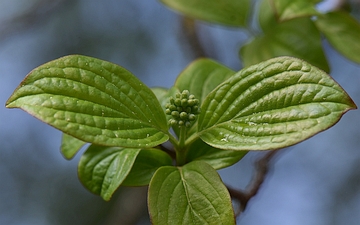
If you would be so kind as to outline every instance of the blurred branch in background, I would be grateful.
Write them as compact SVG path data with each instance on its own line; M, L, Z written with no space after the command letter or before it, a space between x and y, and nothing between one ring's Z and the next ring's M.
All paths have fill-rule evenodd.
M194 19L186 17L183 16L181 21L182 33L183 33L192 53L194 58L205 57L206 57L206 54L203 47L200 42L196 25L196 21Z
M245 210L248 203L258 192L259 191L267 176L276 154L277 156L280 150L271 150L273 151L269 151L255 163L255 174L251 182L246 191L243 191L235 189L231 187L227 187L230 193L230 196L241 204L238 212L236 212L236 216L240 215L241 212Z

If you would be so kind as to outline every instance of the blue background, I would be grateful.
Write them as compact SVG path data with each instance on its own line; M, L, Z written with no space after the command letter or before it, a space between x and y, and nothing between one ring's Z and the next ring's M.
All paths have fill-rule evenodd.
M22 1L18 0L1 0L0 5L0 194L0 224L14 225L117 224L149 224L146 210L146 188L121 188L110 202L105 202L99 197L93 195L83 188L77 178L77 165L80 154L70 161L63 159L59 151L61 133L20 110L11 110L4 107L6 100L29 71L46 62L68 54L84 54L113 62L125 67L151 87L156 86L171 87L177 76L194 58L181 27L181 17L155 0L140 1L118 0L89 1L81 0L55 0L51 1L35 0ZM259 193L250 202L246 210L238 219L239 225L340 225L344 224L351 225L360 224L360 145L359 111L350 111L331 129L295 146L281 151L274 160L265 182ZM241 65L238 55L238 49L249 37L240 29L231 29L199 22L198 28L204 48L207 54L235 70L239 70ZM358 106L360 104L360 65L348 61L331 48L325 40L324 46L332 70L331 75L349 94ZM232 167L219 171L225 183L237 188L245 188L253 175L254 162L264 153L256 152L247 155L243 160Z

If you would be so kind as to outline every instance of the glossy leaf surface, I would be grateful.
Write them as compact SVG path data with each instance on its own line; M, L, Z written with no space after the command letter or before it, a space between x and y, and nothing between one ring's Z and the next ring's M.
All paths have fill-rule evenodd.
M281 23L270 29L262 36L257 37L247 44L243 46L240 52L242 58L245 66L250 66L275 57L284 56L290 56L303 59L329 73L329 67L324 53L322 48L321 37L319 32L313 22L310 18L299 18Z
M63 133L62 137L62 141L60 150L62 154L64 157L65 158L69 160L73 158L77 152L81 149L81 147L85 145L87 143L80 140L68 135L64 133Z
M101 145L129 147L151 147L163 143L168 139L167 132L168 127L164 112L152 91L133 75L123 68L112 63L89 57L76 55L71 55L49 62L35 69L26 77L7 102L7 107L12 108L18 107L60 130L83 141Z
M190 146L188 152L187 156L187 160L188 162L195 161L203 161L207 163L212 166L216 170L228 167L236 163L246 155L247 151L237 151L225 150L214 148L205 143L200 139L198 139Z
M292 19L300 17L309 17L321 14L316 10L315 6L315 3L319 2L319 0L290 0L292 1L286 0L270 0L279 21L283 21Z
M175 10L178 11L188 17L196 19L203 20L208 22L221 24L231 26L245 26L250 6L250 0L224 0L220 1L216 0L161 0L162 3Z
M150 183L148 197L149 210L152 224L157 225L166 225L170 224L175 225L185 224L198 225L204 225L211 224L215 225L222 224L230 225L235 224L232 206L229 194L225 186L216 171L211 166L204 162L200 161L188 163L182 167L162 167L156 171Z
M95 194L100 195L105 200L109 200L113 194L118 188L130 172L132 168L136 158L140 151L140 149L125 149L117 147L108 147L93 145L91 145L86 151L81 158L78 167L78 171L79 179L86 188Z
M326 37L333 47L342 54L349 59L360 64L360 23L357 21L347 13L342 11L338 11L336 12L330 12L323 16L319 17L315 22L316 25L319 29Z
M172 166L172 158L168 154L163 151L156 149L142 149L137 156L132 168L130 172L127 176L125 180L123 181L122 185L127 186L141 186L148 185L153 175L157 169L163 166Z
M346 111L357 108L348 95L330 76L317 68L301 60L289 57L279 57L258 64L240 71L211 92L204 101L198 123L198 130L201 139L210 145L221 149L244 150L263 150L276 149L292 145L308 138L315 134L328 128L335 124Z

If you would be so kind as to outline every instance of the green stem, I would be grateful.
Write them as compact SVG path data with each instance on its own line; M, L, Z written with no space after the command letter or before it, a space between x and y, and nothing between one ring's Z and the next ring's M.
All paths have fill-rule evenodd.
M168 133L170 143L172 143L174 147L178 146L179 144L178 140L169 132Z
M180 132L178 146L175 146L176 154L176 161L178 166L181 166L185 164L186 163L186 159L187 149L185 144L187 128L185 126L181 126L180 128Z
M197 140L199 137L197 132L193 133L190 137L187 138L185 144L186 146L190 146L193 142Z

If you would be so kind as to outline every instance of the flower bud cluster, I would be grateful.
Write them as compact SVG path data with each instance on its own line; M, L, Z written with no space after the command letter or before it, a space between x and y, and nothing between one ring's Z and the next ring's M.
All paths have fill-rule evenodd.
M176 125L190 127L192 122L196 120L196 115L200 113L199 102L198 98L197 100L194 95L190 94L188 90L185 90L181 93L177 93L175 97L170 97L170 104L169 102L166 106L165 114L173 116L172 117L169 121L169 124L173 126Z

